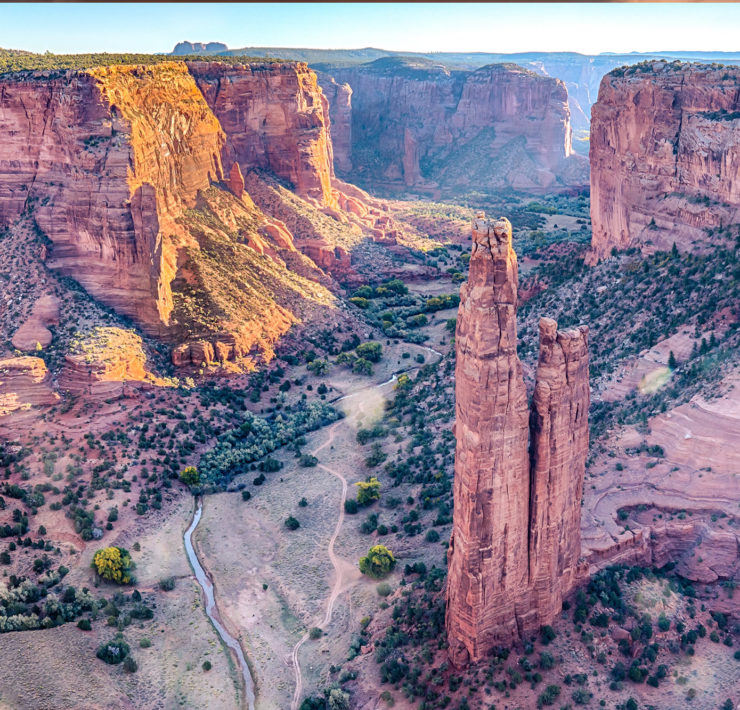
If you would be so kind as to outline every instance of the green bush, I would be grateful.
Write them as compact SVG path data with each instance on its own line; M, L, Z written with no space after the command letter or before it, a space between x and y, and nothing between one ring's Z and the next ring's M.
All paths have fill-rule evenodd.
M380 499L380 482L374 477L370 477L365 481L361 481L354 484L358 488L357 495L357 504L361 506L367 506Z
M197 469L193 466L188 466L181 472L179 477L182 482L186 485L192 487L200 485L200 475Z
M382 597L388 597L392 592L391 586L386 581L376 586L377 593Z
M396 564L396 560L392 552L383 545L377 545L370 548L367 556L360 558L359 565L360 571L364 574L373 578L382 578L388 575L392 571Z
M211 670L212 666L211 662L209 660L205 660L202 665L202 669L206 672Z
M77 624L78 628L79 628L84 631L90 631L92 627L91 626L91 621L88 619L84 618L79 620Z
M358 502L354 499L347 499L344 503L344 509L347 514L356 514L358 511Z
M161 590L166 591L172 591L175 587L176 581L174 576L168 576L159 580L159 586Z
M129 645L124 640L120 634L112 640L99 646L96 653L97 657L107 663L113 665L123 662L128 655L130 651Z
M378 363L382 358L382 346L379 342L369 341L358 345L355 351L359 358L363 358L373 363Z
M321 638L323 635L323 631L321 628L317 627L312 627L309 632L309 635L310 639L315 640Z
M284 523L285 527L292 531L297 530L300 526L300 522L296 518L292 516L288 516Z

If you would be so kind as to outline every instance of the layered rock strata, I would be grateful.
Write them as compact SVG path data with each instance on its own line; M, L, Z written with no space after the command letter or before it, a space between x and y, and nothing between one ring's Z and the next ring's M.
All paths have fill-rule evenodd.
M675 241L682 250L711 245L713 237L710 231L740 222L740 98L736 89L740 78L740 68L696 64L652 62L625 69L614 70L602 79L598 99L592 110L590 149L591 183L592 248L596 257L606 257L613 248L621 249L636 246L669 250Z
M36 357L25 356L0 360L0 418L15 412L53 405L59 401L59 395L52 390L50 374L43 360Z
M484 658L495 646L520 640L553 620L584 568L580 563L580 504L588 440L587 414L589 405L587 328L558 332L555 321L542 319L540 354L534 398L530 415L521 364L516 353L517 258L512 246L511 224L505 218L494 221L477 218L473 226L473 245L468 282L462 286L456 336L456 449L453 532L448 552L447 625L450 658L456 666Z
M473 71L450 71L444 66L428 60L391 57L357 67L332 71L334 79L351 87L351 160L351 178L392 186L434 190L439 187L457 189L479 183L521 189L584 187L588 182L587 160L573 153L567 91L562 81L509 64L492 64ZM332 125L343 126L347 123L347 107L343 98L330 104ZM321 83L327 95L336 93L329 79Z
M540 351L530 417L531 437L531 480L529 523L529 581L532 586L532 602L541 619L554 619L560 611L563 599L574 586L582 572L577 563L581 555L581 504L585 466L589 442L588 413L590 401L588 363L588 327L558 331L556 321L543 317L540 321Z

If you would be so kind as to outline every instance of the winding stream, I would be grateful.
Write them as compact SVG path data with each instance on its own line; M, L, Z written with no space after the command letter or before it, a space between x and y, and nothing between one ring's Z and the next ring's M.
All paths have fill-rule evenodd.
M202 514L202 501L198 498L197 507L192 522L184 534L184 543L187 556L194 571L196 578L204 593L206 601L205 608L206 613L222 640L236 655L244 681L246 701L249 710L254 710L255 697L254 692L254 683L242 648L238 640L230 634L220 621L215 603L213 584L199 561L192 544L192 535L200 521Z

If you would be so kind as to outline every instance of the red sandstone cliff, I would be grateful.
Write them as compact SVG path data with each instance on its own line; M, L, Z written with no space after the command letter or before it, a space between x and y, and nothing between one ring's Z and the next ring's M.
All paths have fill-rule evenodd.
M349 83L352 90L352 176L374 182L433 189L439 186L454 189L476 184L523 189L555 188L587 185L587 161L572 152L570 118L566 88L560 80L539 75L514 65L490 65L471 72L451 72L443 66L430 61L394 57L381 59L366 65L333 71L336 80ZM344 121L333 108L331 120Z
M588 442L588 411L589 401L587 328L557 332L557 324L548 318L541 321L540 357L530 418L520 362L516 353L517 260L512 245L511 224L505 219L490 222L478 217L473 225L473 249L468 282L462 286L456 333L456 447L453 530L449 548L446 622L450 657L456 666L483 659L494 647L523 639L557 617L564 599L585 570L579 563L581 495ZM532 461L529 453L530 426Z
M225 151L229 164L234 161L239 163L243 172L256 168L268 170L292 184L299 196L312 199L322 206L333 204L331 181L333 173L328 125L316 76L304 63L289 63L233 65L214 62L189 62L188 67L203 95L226 133L227 138Z
M348 173L352 167L352 88L346 83L340 84L332 77L317 73L322 91L328 102L330 121L330 132L334 158L334 167L342 173Z
M598 100L592 110L590 150L591 172L591 212L593 227L592 247L596 256L607 256L613 247L620 249L635 245L644 245L654 249L669 249L674 242L687 249L710 241L706 230L740 221L740 98L737 91L740 69L732 67L713 68L707 65L654 62L612 71L602 79Z
M183 64L169 63L151 67L112 67L80 72L36 73L3 78L0 89L0 224L9 224L28 209L53 244L49 265L76 279L94 297L137 321L150 332L161 333L168 324L172 306L171 282L176 268L176 241L180 232L175 221L184 207L192 206L197 192L222 177L220 154L224 135Z

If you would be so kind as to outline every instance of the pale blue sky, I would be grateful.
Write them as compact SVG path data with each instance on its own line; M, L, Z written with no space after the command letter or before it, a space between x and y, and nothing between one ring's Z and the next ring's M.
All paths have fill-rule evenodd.
M18 4L0 4L0 47L64 53L98 51L167 52L180 40L226 42L230 47L253 46L275 46L329 48L355 48L371 46L390 50L515 52L524 51L578 51L584 53L675 50L740 50L740 5L720 3L682 4L403 4L399 3L295 4Z

